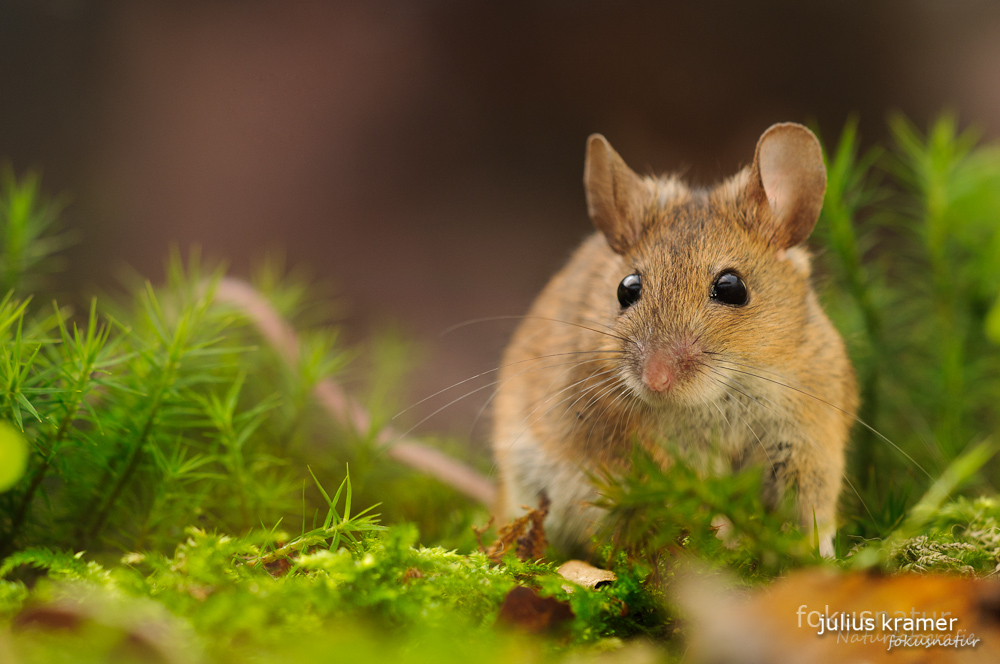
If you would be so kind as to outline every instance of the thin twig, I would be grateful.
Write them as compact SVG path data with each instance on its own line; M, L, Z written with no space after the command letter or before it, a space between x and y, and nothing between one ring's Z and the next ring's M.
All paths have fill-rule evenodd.
M391 427L383 427L374 440L385 448L388 456L401 463L433 477L486 506L492 507L496 498L496 487L490 479L469 466L412 438L402 436ZM294 364L298 357L299 345L297 334L260 292L244 281L227 277L220 281L216 294L217 299L240 309L253 323L259 332L288 363ZM313 389L314 396L335 422L362 435L369 431L372 423L371 416L361 404L347 394L340 385L328 378L324 378Z

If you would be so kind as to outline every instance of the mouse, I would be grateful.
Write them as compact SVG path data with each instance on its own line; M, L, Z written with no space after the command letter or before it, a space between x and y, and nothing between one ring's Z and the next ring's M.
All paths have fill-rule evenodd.
M826 187L826 171L820 142L806 126L789 122L772 125L759 138L750 165L707 189L687 185L678 175L639 176L599 133L588 137L583 180L588 214L596 229L542 289L504 350L493 414L492 443L499 484L496 513L510 519L523 507L547 503L546 533L560 551L587 551L605 513L593 503L598 496L591 480L598 471L627 469L636 443L670 466L665 440L684 453L710 453L724 460L723 473L758 463L763 470L763 503L772 507L789 491L794 492L797 515L806 533L817 534L820 554L832 557L847 443L858 406L857 381L842 338L823 310L811 282L811 256L806 243L819 218Z

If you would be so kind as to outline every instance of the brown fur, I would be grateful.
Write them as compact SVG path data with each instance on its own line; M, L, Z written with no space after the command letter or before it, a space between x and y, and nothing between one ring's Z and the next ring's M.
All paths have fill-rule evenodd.
M711 450L728 458L734 468L756 461L764 464L767 499L773 502L789 487L797 489L802 523L811 530L815 518L820 528L823 551L829 555L844 464L844 448L857 404L856 382L841 339L819 306L810 284L809 255L801 245L816 222L825 186L825 172L817 140L801 125L775 125L762 136L752 165L710 190L691 190L674 177L638 178L601 137L590 137L585 178L590 214L600 232L589 237L542 291L506 349L496 403L493 443L500 474L499 513L510 517L522 504L536 504L542 494L552 502L547 527L553 541L567 549L584 545L602 513L590 504L594 495L586 474L601 467L623 468L635 440L663 454L658 444L667 439L692 452ZM724 270L734 270L746 281L750 301L740 308L710 300L714 279ZM676 359L676 383L665 393L650 391L641 380L643 368L655 352ZM640 301L623 310L616 297L619 281L636 271L643 277Z

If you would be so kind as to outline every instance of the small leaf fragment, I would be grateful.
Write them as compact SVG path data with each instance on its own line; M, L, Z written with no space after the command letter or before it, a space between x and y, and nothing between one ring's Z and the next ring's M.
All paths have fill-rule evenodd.
M557 573L567 580L584 587L592 589L598 589L612 583L618 579L613 572L595 567L581 560L569 560L557 569Z

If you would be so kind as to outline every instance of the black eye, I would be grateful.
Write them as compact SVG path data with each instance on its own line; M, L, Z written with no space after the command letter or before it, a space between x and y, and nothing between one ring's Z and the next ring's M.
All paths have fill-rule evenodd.
M622 308L627 308L640 299L642 284L640 274L630 274L623 279L620 283L617 290L617 296Z
M730 272L726 272L719 276L716 280L713 286L710 297L714 300L728 305L741 306L746 304L748 300L748 294L746 285L742 279L734 273Z

